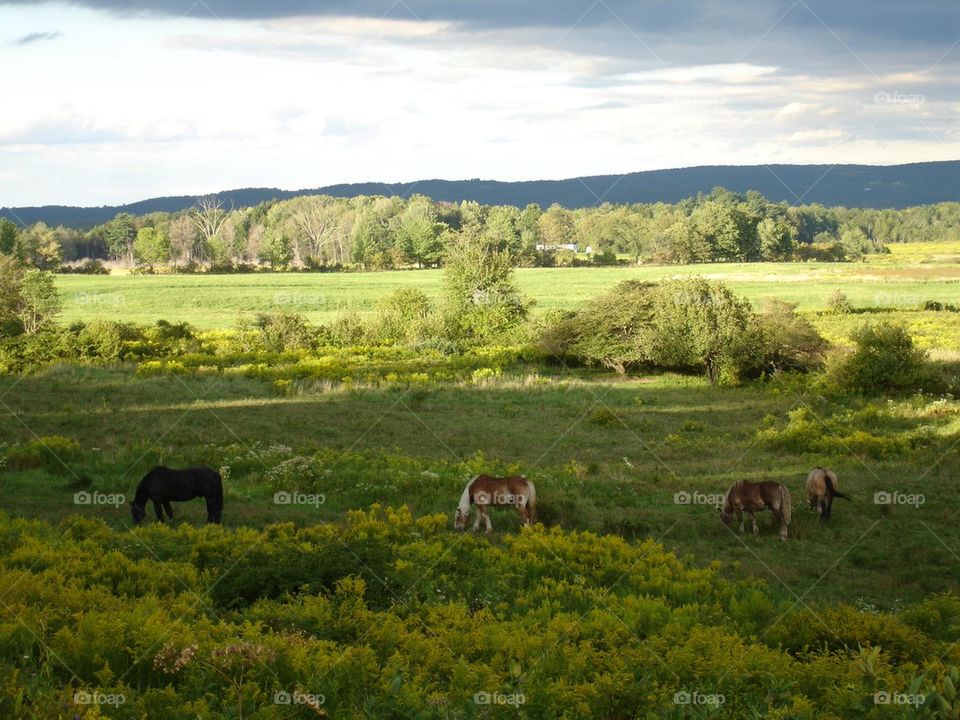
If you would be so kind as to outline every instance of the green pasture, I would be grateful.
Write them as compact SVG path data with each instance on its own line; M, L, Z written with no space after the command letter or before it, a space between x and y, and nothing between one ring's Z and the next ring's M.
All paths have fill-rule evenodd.
M441 270L365 273L265 273L234 275L162 275L60 276L57 281L64 300L63 320L69 322L103 317L138 323L152 323L160 319L189 322L202 329L229 327L257 313L285 311L301 313L314 322L328 322L347 312L372 313L379 299L398 288L416 287L435 298L441 291ZM796 303L801 311L823 310L836 289L846 294L854 306L912 310L928 300L960 304L960 248L946 242L897 246L891 255L876 256L863 263L767 263L595 268L549 268L519 269L515 275L522 290L535 300L536 311L574 308L625 279L656 280L671 276L698 274L726 281L737 292L759 305L768 297Z
M61 367L25 377L0 379L0 434L10 446L34 445L40 458L34 465L6 470L0 510L56 522L74 513L99 517L120 529L130 523L127 508L76 506L72 495L81 490L132 495L138 479L155 463L177 466L203 463L230 468L225 516L227 526L340 521L346 511L373 505L408 506L417 514L453 511L464 480L479 467L525 473L538 484L542 519L547 525L655 539L701 566L719 561L728 576L765 578L776 595L815 605L839 600L890 609L939 591L959 589L960 533L957 526L960 420L956 401L827 401L812 392L786 386L711 387L700 379L666 375L619 380L608 376L540 374L410 389L340 389L280 397L267 384L245 379L137 376L131 368L102 369ZM790 542L778 543L769 516L760 516L762 535L741 537L723 527L713 506L675 501L678 493L717 495L739 478L782 480L792 491L794 518ZM815 464L835 468L854 502L837 501L830 524L820 524L804 506L803 478ZM279 464L290 458L308 458L324 452L323 471L310 482L294 468L281 486L271 481ZM810 411L804 435L772 447L761 433L782 430L799 407ZM322 507L294 507L273 504L277 489L325 494ZM887 506L873 503L876 492L924 495L923 504ZM202 523L204 507L200 502L180 506L177 522ZM494 513L496 534L517 529L516 514L503 510ZM77 442L78 447L64 449L47 439L58 435Z

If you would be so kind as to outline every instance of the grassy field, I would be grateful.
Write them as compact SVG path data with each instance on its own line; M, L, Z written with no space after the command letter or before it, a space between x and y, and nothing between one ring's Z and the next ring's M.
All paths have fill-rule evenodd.
M549 364L534 353L496 346L461 357L379 346L281 354L252 350L224 370L214 354L111 365L56 364L0 380L0 717L318 717L379 718L612 717L914 717L916 708L878 704L877 692L953 694L950 667L960 664L960 484L960 401L949 395L869 398L832 394L817 374L714 387L699 377L668 373L628 377ZM698 273L721 278L759 305L766 296L795 301L831 341L843 343L860 323L883 318L903 322L939 361L960 358L960 314L917 309L926 300L960 304L960 265L947 248L905 248L867 263L523 270L517 279L541 308L572 308L623 279ZM58 277L66 302L65 319L186 320L202 328L229 327L257 312L288 310L325 322L350 309L369 314L379 298L398 286L419 286L436 297L441 275L422 273ZM132 528L129 505L140 477L156 464L217 467L225 482L224 527L206 526L203 502L175 503L172 527L159 527L149 506L145 527ZM540 526L521 532L516 511L494 510L491 537L453 532L453 513L465 481L478 473L526 475L536 483ZM790 488L793 509L788 542L779 542L769 514L757 515L761 533L741 535L720 523L716 505L737 479L776 480ZM850 501L838 499L827 524L806 508L804 477L817 464L835 469ZM844 315L819 312L839 287L859 310ZM86 707L77 692L125 698L117 707ZM522 692L518 706L488 706L478 695ZM689 692L723 696L722 707L691 707ZM288 704L299 693L322 699L317 706Z
M149 324L159 319L189 322L200 328L228 327L259 312L291 311L301 313L314 322L327 322L350 310L364 315L373 311L378 300L396 288L416 287L435 298L441 290L441 270L368 273L142 276L60 276L57 281L65 301L63 318L66 322L102 317ZM765 298L776 298L797 304L802 311L823 310L835 289L842 290L856 307L915 308L928 299L960 304L960 246L933 243L898 246L890 256L877 256L864 263L765 263L710 265L548 269L519 269L516 276L521 289L536 301L537 311L572 308L626 279L656 280L675 275L699 274L727 281L736 291L760 305Z
M0 381L3 408L0 433L10 441L29 444L38 437L65 436L80 444L75 449L42 451L40 465L5 474L1 510L56 521L73 512L100 516L119 529L130 523L127 507L77 507L71 501L77 489L132 495L137 480L153 464L185 465L201 462L230 469L226 521L231 526L291 520L299 524L338 519L346 510L378 504L411 506L415 513L452 512L465 477L483 468L526 473L539 484L542 518L548 525L654 538L701 566L718 561L730 577L764 577L775 595L826 603L842 600L890 609L941 590L960 589L955 570L960 539L953 512L960 501L958 485L960 424L957 403L855 401L842 406L790 388L712 388L700 380L669 375L618 381L607 377L540 376L413 390L343 390L278 398L265 384L241 379L138 378L128 369L56 368L38 375ZM737 478L781 480L790 486L794 502L793 543L778 544L766 516L761 536L738 538L722 526L712 505L676 503L675 493L720 494ZM834 521L822 526L804 508L803 480L807 470L818 463L835 468L855 503L837 502ZM806 437L771 446L763 430L782 431L800 407L812 414ZM284 507L271 502L277 489L324 494L320 508ZM278 486L275 467L292 457L315 458L322 469L313 477L295 467ZM875 492L922 494L927 500L920 507L874 505ZM514 531L516 516L503 510L494 517L497 531ZM204 518L201 504L184 508L180 520L196 524Z

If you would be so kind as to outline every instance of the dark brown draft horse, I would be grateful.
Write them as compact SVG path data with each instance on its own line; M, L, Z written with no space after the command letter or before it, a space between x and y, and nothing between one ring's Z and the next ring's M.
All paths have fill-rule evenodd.
M487 508L491 506L516 506L521 516L524 525L528 525L535 519L536 505L536 489L532 482L521 476L499 478L486 475L479 475L467 482L461 496L456 513L454 529L464 530L468 523L472 505L476 505L478 513L471 530L477 531L481 521L485 522L485 532L490 533L492 528Z
M741 480L733 484L725 494L721 510L721 519L728 527L735 512L740 523L739 532L744 533L743 511L747 513L752 523L754 535L759 532L754 513L769 509L779 525L779 536L781 540L786 540L791 517L791 504L789 490L782 484L772 481L765 481L757 483Z

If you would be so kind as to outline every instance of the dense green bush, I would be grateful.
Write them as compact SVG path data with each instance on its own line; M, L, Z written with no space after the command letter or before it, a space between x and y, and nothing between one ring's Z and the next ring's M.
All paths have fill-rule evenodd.
M772 375L782 372L807 372L821 368L828 345L809 321L796 313L795 305L776 300L769 300L762 311L751 316L748 329L739 345L735 360L736 374L742 378Z
M549 355L562 359L569 359L601 365L622 373L649 361L655 284L638 281L625 281L590 302L581 310L556 317L542 330L539 340L540 347Z
M855 347L853 351L840 356L827 371L831 385L842 391L867 394L882 392L905 393L937 390L940 383L928 361L928 354L914 344L912 336L904 327L888 322L865 324L853 333Z
M724 283L712 281L698 277L663 282L657 287L653 304L653 330L650 342L650 354L653 361L662 366L676 368L704 368L711 383L736 374L738 358L742 354L743 340L747 337L751 314L749 302L735 295Z
M303 316L293 313L278 313L276 314L258 314L254 326L257 330L261 347L268 352L282 352L288 350L299 350L312 348L316 341L315 333L311 330Z

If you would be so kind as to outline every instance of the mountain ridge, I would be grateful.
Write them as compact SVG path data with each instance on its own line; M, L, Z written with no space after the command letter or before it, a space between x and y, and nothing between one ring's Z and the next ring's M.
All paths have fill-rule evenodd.
M697 166L611 175L595 175L556 180L503 181L479 179L459 180L427 179L406 183L344 183L299 190L271 188L240 188L211 194L229 206L243 207L315 193L347 198L362 195L398 195L423 194L439 201L458 202L466 199L492 205L559 204L572 209L596 205L602 202L621 203L675 202L721 186L738 193L756 190L772 201L786 201L791 204L819 203L828 206L872 208L899 208L960 200L960 160L887 165L838 164L796 165L786 164ZM0 208L0 216L28 225L38 221L83 229L105 222L121 211L139 215L151 212L176 212L194 205L198 196L182 195L151 198L126 204L85 207L55 205Z

